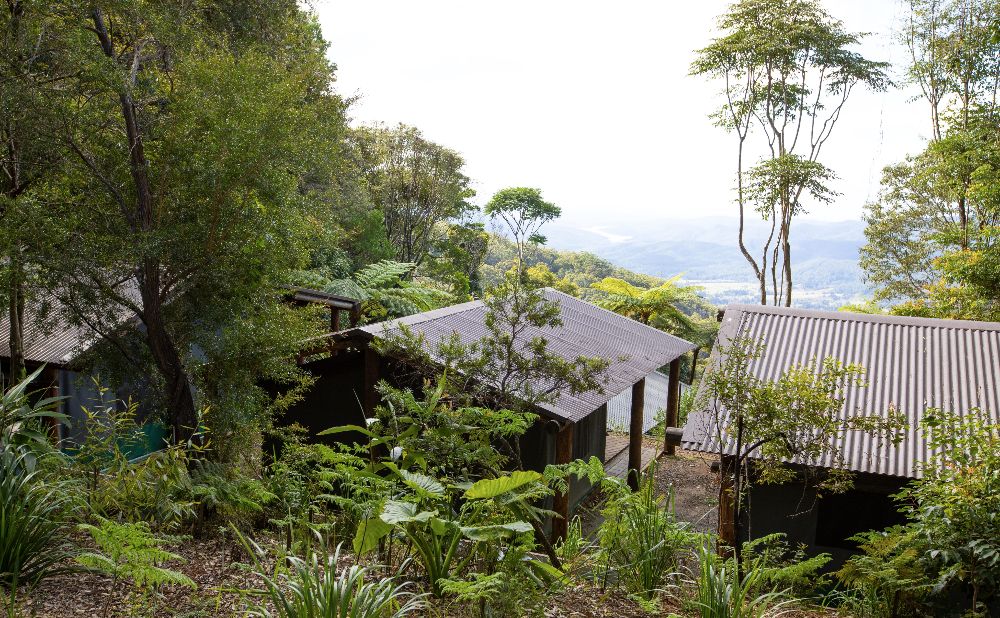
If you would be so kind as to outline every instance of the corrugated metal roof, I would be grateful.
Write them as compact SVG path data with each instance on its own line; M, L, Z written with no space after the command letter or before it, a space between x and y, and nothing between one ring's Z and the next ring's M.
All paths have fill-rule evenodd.
M761 358L753 363L753 374L762 379L774 379L790 368L817 358L834 357L845 363L858 363L866 369L866 387L849 388L842 414L885 414L891 407L905 414L910 425L906 436L899 445L881 444L869 434L846 431L840 445L848 470L910 478L919 476L918 464L927 460L930 450L917 426L925 410L931 406L963 415L976 407L1000 420L1000 323L901 317L740 305L727 307L718 339L722 344L738 336L762 340L766 346ZM720 444L716 415L705 411L691 415L684 432L683 448L715 453L736 454L733 443ZM828 456L821 462L804 462L829 468L834 464ZM711 363L720 362L717 343Z
M581 420L643 377L694 348L694 344L547 287L543 292L546 299L559 303L563 325L558 328L528 328L523 336L525 341L537 336L546 337L549 350L568 360L584 356L595 356L607 359L611 363L603 393L590 392L573 395L568 392L561 392L554 404L541 407L556 417L574 422ZM431 345L455 333L467 344L488 336L485 321L486 310L482 301L474 301L355 329L375 337L402 324L409 326L415 334L422 334Z
M62 366L66 365L78 354L92 345L95 339L94 333L88 328L71 324L64 318L62 306L55 296L49 295L44 298L28 303L25 308L24 327L24 355L26 362ZM10 358L10 328L9 311L0 311L0 357Z

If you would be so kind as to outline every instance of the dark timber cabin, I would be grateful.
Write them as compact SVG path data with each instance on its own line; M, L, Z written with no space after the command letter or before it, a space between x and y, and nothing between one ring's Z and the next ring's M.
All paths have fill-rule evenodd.
M53 435L60 443L84 441L84 408L91 409L133 396L139 397L138 417L142 418L147 414L143 404L143 392L134 385L101 384L99 388L88 353L102 342L102 336L90 326L88 316L64 303L57 294L48 293L43 297L35 299L25 307L23 335L23 356L28 375L43 365L45 369L32 387L50 397L63 396L58 409L68 417L69 424L53 426ZM320 305L329 308L331 331L339 330L346 317L356 323L360 315L360 302L354 299L300 287L285 287L276 291L286 302L296 305ZM9 312L3 310L0 314L0 385L7 387L12 383ZM139 328L138 322L130 312L121 308L110 319L120 332L130 328ZM147 425L150 432L148 448L154 450L160 446L165 434ZM136 290L133 301L141 303Z
M848 431L839 439L846 467L854 473L854 488L842 494L827 494L817 500L815 492L802 481L778 485L752 484L747 495L742 541L782 532L791 544L804 543L814 553L829 552L837 565L851 555L856 547L847 538L859 532L883 528L904 521L890 496L920 474L920 465L929 457L928 443L917 428L927 407L963 414L977 408L1000 419L1000 323L916 318L739 305L727 307L709 366L723 361L718 349L737 336L761 340L767 348L751 369L758 378L775 379L792 366L829 357L864 366L867 386L848 390L843 413L880 415L893 408L905 414L909 428L901 444L881 443L869 434ZM735 446L720 430L717 419L725 420L724 411L716 416L710 401L704 410L690 415L683 434L683 448L722 455L723 465L735 455ZM732 502L724 499L720 501L720 536L731 543L734 536ZM834 465L829 457L809 469L817 473ZM731 486L731 480L723 479L723 487Z
M607 401L628 390L639 396L632 398L630 424L640 430L630 432L629 469L640 469L642 457L642 430L645 378L661 367L670 365L670 383L667 400L659 406L667 410L667 426L675 426L678 401L680 356L694 349L694 344L557 291L545 288L544 297L559 304L563 324L560 328L529 329L523 337L545 336L550 350L570 360L582 356L599 356L610 361L603 393L591 392L574 395L564 391L553 404L536 409L541 418L523 437L521 445L525 467L540 470L546 465L597 456L604 462L607 431ZM296 421L316 432L332 426L350 424L363 425L378 403L374 384L383 379L393 384L389 359L381 358L369 345L373 339L404 324L432 346L455 333L467 344L486 336L484 303L473 301L385 322L333 333L316 351L331 350L331 356L304 364L318 380L304 399L286 413L285 421ZM553 537L564 536L566 520L591 488L583 482L572 482L569 495L557 496L553 508L564 517L553 523Z

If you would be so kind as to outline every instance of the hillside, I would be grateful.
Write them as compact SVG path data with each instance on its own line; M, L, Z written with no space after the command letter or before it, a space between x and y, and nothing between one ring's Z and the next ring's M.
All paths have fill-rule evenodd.
M554 222L545 229L550 249L589 252L621 268L658 277L669 277L683 272L685 282L705 287L705 298L716 304L755 301L753 279L748 265L735 243L736 219L722 217L709 217L690 219L654 218L641 223L630 221L604 221L581 223L567 219ZM804 221L797 223L794 233L793 254L796 282L796 306L811 308L833 309L869 295L857 263L858 248L864 243L864 224L859 221L827 222ZM759 245L766 232L762 227L752 227L747 234L747 244L751 247Z

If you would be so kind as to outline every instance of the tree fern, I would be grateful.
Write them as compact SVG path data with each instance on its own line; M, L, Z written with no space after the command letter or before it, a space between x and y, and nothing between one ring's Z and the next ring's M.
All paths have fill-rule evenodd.
M398 262L390 260L382 260L365 267L354 273L352 278L360 286L366 289L386 288L397 284L415 269L416 264L407 262Z

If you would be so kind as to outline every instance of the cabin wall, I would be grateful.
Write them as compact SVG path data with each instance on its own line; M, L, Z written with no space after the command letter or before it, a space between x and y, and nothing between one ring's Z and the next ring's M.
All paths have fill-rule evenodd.
M334 356L305 364L304 368L315 377L315 382L303 398L288 409L279 421L282 425L296 423L308 429L309 438L329 443L360 441L364 437L356 433L347 433L326 437L316 436L320 432L336 426L349 425L365 426L365 419L361 403L364 399L363 364L362 353L355 350L341 350ZM278 392L278 386L268 386L269 391Z
M862 531L881 529L904 522L891 496L906 484L906 479L866 474L860 474L855 477L853 489L841 494L825 493L818 498L815 490L801 482L781 484L753 484L750 488L744 513L741 542L777 533L786 533L789 545L805 544L810 554L829 553L833 558L830 568L839 566L857 550L855 544L846 539Z
M607 405L605 404L576 424L574 435L573 458L587 461L594 455L603 462L606 448L607 430ZM573 479L570 488L570 512L574 512L577 507L589 494L593 488L590 482L585 479Z

